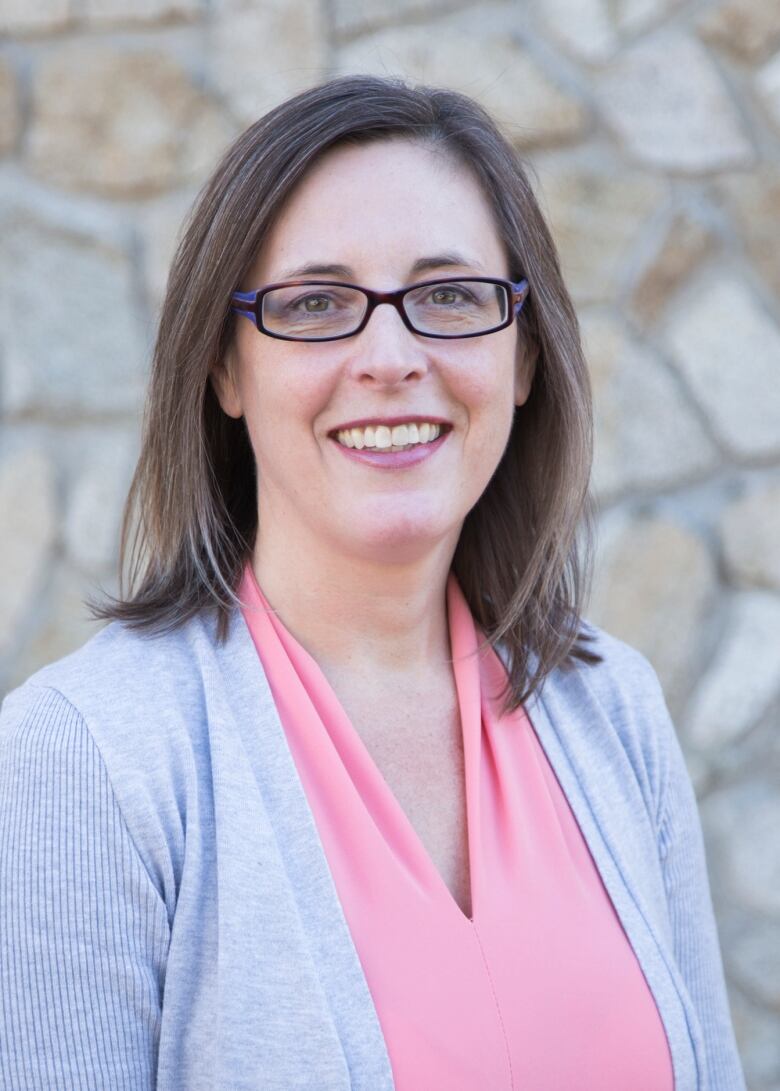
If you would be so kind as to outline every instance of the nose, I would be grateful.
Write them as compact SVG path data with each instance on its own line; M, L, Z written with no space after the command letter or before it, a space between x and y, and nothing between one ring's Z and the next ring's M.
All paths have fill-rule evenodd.
M394 385L407 380L422 378L429 368L429 357L430 345L425 345L425 339L415 334L406 327L398 311L391 304L379 303L373 311L365 328L358 334L342 344L349 345L349 369L353 377L360 381L372 381L386 385Z

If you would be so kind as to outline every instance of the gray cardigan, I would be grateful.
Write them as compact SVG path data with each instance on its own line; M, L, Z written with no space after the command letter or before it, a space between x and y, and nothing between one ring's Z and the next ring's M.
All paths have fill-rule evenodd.
M393 1088L391 1069L377 1016L338 898L312 816L254 646L240 614L235 614L226 644L217 644L213 622L202 616L168 635L148 638L112 623L74 654L43 669L5 699L0 715L0 1087L15 1091L36 1088L284 1091ZM638 652L594 629L603 664L553 672L527 711L571 805L655 999L671 1046L676 1091L738 1091L744 1087L727 1005L695 799L655 675Z

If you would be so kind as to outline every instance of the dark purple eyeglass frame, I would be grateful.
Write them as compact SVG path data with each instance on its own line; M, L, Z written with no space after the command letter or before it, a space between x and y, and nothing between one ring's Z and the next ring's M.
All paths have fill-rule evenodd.
M415 283L394 291L380 292L340 281L324 280L297 280L273 283L248 293L236 292L231 296L232 303L244 303L245 307L232 307L233 311L252 320L259 331L274 338L291 341L314 343L344 339L354 336L365 328L375 308L382 303L387 303L395 307L407 329L421 336L439 339L462 339L481 336L498 331L509 326L520 312L529 292L528 280L523 279L517 283L500 278L473 276L465 277L438 278ZM330 337L305 338L276 333L265 328L262 322L262 298L273 289L305 285L345 287L352 288L364 294L368 301L368 306L359 326L351 332ZM501 285L506 288L510 301L506 320L494 327L474 333L455 335L427 333L416 329L406 313L402 298L409 292L418 288L436 284L459 283L463 281L475 281Z

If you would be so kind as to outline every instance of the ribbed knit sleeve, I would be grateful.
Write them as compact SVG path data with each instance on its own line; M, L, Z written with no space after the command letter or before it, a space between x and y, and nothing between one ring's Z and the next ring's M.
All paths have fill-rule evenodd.
M0 1087L3 1091L35 1089L145 1089L154 1087L169 927L165 905L147 873L122 816L102 758L79 712L56 690L40 688L27 700L0 714Z
M659 842L676 958L697 1011L705 1040L707 1075L700 1085L711 1091L744 1091L745 1085L732 1027L708 879L704 845L696 800L680 746L661 697L661 712L666 724L665 735L668 741L664 793Z

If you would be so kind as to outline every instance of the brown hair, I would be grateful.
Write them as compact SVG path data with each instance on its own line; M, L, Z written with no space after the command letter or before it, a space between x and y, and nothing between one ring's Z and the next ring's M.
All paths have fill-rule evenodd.
M519 333L539 355L528 402L516 409L509 442L492 480L464 521L452 566L476 621L494 646L500 643L508 651L509 677L505 709L524 703L554 667L599 659L585 647L580 613L591 564L591 523L588 490L592 450L592 416L589 384L575 312L563 281L555 248L520 159L483 109L469 98L453 91L363 75L330 80L281 104L248 128L229 148L194 205L171 268L154 354L140 457L124 509L119 570L128 569L129 591L120 575L120 598L89 605L95 617L116 619L138 629L170 631L204 608L217 610L219 640L226 637L242 569L253 547L257 526L255 464L245 424L224 414L209 381L209 370L223 358L235 327L229 299L256 258L284 200L314 162L334 145L400 137L437 146L472 171L483 187L508 254L511 279L528 279L530 295L518 319Z

